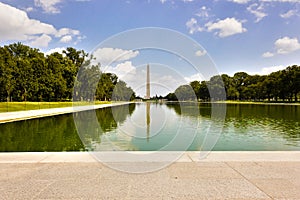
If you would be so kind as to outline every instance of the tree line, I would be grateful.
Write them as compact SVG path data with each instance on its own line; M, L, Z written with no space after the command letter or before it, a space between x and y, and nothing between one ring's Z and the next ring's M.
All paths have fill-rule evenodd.
M300 94L300 66L295 65L289 66L285 69L274 72L267 75L250 75L244 72L237 72L232 77L226 74L218 75L212 77L207 81L194 81L187 85L180 85L173 93L169 93L165 98L173 101L182 100L198 100L202 101L219 100L234 100L257 101L276 101L274 102L282 101L297 102Z
M101 100L105 101L116 100L131 100L135 98L135 92L123 81L118 79L117 75L110 73L103 73L100 69L100 64L93 64L93 56L86 53L82 50L78 50L72 47L69 47L61 53L55 52L47 56L38 49L30 47L21 43L14 43L9 45L0 46L0 101L60 101L83 100Z

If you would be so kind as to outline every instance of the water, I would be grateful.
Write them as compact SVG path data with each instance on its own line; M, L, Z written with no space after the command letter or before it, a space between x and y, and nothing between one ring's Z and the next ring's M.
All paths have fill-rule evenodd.
M268 150L300 150L300 106L290 105L266 105L244 104L227 104L226 117L223 124L221 119L211 117L212 104L194 104L188 103L180 104L150 104L143 103L126 106L119 106L91 111L56 116L9 123L0 124L0 152L46 151L66 151L117 150L138 150L142 151L157 150L209 150L210 145L214 144L214 139L218 139L213 151L239 150L261 151Z

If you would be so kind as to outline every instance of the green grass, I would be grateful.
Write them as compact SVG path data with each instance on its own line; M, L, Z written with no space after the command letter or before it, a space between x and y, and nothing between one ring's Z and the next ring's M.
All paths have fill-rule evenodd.
M19 111L30 110L45 109L54 108L67 107L71 107L73 106L73 102L0 102L0 113L3 112L8 112ZM97 101L95 102L74 102L74 105L78 106L85 105L101 104L110 103L106 101Z
M270 101L272 102L264 101L247 101L231 100L227 100L225 101L217 101L217 103L221 103L234 104L258 104L277 105L275 104L284 105L300 105L300 103L298 102L290 102L286 101L284 102L280 102Z

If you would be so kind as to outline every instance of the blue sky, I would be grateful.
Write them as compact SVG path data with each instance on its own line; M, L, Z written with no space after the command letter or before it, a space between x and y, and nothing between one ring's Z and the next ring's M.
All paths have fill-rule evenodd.
M13 42L20 41L31 46L39 48L44 52L50 52L70 46L90 52L101 42L114 35L131 29L147 27L160 27L174 30L186 35L204 47L199 51L210 56L219 72L232 75L239 71L245 71L251 74L264 74L281 69L292 64L299 64L300 52L300 0L294 0L172 0L129 0L125 1L113 0L0 0L0 44L4 45ZM160 63L174 69L182 75L183 80L189 81L194 79L198 73L179 59L171 59L172 55L167 56L167 54L139 50L127 59L123 59L114 65L106 67L110 70L116 70L117 74L131 70L135 71L138 66L143 66L147 63ZM119 47L114 47L130 53L130 49L124 49L121 43ZM167 74L157 74L171 77ZM178 84L174 84L172 89ZM149 59L150 55L153 60Z

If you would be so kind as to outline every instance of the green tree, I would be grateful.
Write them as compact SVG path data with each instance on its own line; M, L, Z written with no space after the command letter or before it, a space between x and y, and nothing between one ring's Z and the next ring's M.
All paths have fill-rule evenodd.
M190 85L194 91L194 92L196 95L197 99L201 98L200 97L200 88L201 86L199 81L194 81L190 83Z
M193 100L193 101L197 99L196 95L193 89L190 85L181 85L183 86L179 86L175 91L175 94L178 100L180 101Z

